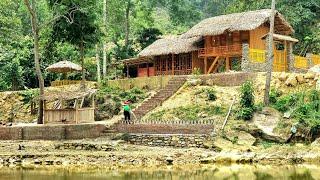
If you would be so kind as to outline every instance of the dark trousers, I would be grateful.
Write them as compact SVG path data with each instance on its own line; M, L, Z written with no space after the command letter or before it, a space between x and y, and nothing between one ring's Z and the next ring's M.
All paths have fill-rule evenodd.
M125 122L128 123L130 122L130 112L128 111L124 111Z

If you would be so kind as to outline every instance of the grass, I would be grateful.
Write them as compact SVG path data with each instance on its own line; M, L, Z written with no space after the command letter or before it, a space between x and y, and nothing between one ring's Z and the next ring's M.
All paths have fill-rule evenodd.
M167 110L163 110L156 112L152 113L149 117L149 120L167 120L162 118L166 115L170 115L177 118L181 120L194 120L203 119L203 115L208 117L218 115L223 115L226 113L226 109L220 106L212 106L214 105L209 106L195 105L187 105L189 106L180 107Z

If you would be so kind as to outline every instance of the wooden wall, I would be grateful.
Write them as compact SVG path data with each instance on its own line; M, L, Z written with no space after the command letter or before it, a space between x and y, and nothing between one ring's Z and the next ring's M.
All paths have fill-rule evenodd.
M148 77L148 68L138 68L138 77ZM149 76L154 76L155 74L154 67L149 67Z
M199 68L203 74L204 72L204 60L199 58L198 55L198 51L194 51L193 53L192 51L192 69L197 68Z
M269 32L269 28L263 25L251 31L250 32L250 48L256 49L260 49L264 50L266 49L265 40L260 39Z

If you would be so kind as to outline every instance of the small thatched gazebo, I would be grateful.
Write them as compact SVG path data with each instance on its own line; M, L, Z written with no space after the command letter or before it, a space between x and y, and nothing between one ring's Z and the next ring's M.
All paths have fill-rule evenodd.
M60 73L64 73L64 80L57 80L52 82L51 85L52 86L58 86L74 84L77 84L81 81L67 80L65 78L66 78L66 74L70 72L81 71L82 71L82 67L79 65L69 61L60 61L60 62L53 64L46 68L47 71L51 72Z
M56 90L45 93L45 95L38 97L44 100L44 124L72 124L87 123L94 122L94 114L95 108L94 97L97 89L89 89L86 91L76 91L72 90L66 91L61 92L61 90Z

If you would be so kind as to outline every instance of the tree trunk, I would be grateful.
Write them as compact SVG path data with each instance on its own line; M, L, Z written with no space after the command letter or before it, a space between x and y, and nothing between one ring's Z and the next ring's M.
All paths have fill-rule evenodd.
M103 79L105 79L107 75L107 53L106 51L107 47L106 38L103 41ZM107 35L107 0L104 0L103 7L103 29L105 34L105 38Z
M267 59L268 57L267 65L268 71L266 75L266 81L264 98L264 102L265 106L268 106L270 104L269 100L270 86L272 74L273 68L273 60L274 56L273 51L273 38L274 28L275 10L275 0L272 0L272 10L270 20L270 30L268 38L268 54Z
M129 25L130 21L129 16L130 14L131 0L127 0L126 15L125 30L125 44L126 48L128 48L129 42L130 25L130 23Z
M100 67L100 63L99 50L99 46L97 43L96 48L96 58L97 72L97 81L100 82L101 81L101 77L100 74L101 76Z
M85 80L85 75L84 60L84 42L85 41L81 40L79 48L80 50L81 65L82 67L82 78L80 88L82 91L85 91L86 87Z
M29 1L30 0L24 0L24 2L30 14L31 18L31 22L33 35L34 41L34 54L35 68L37 76L39 82L40 96L43 97L44 93L44 80L41 71L40 67L40 63L39 42L39 37L38 33L39 33L36 10L36 0L31 1L31 7ZM42 99L40 97L39 104L39 114L37 123L39 124L43 124L43 107L44 103Z

